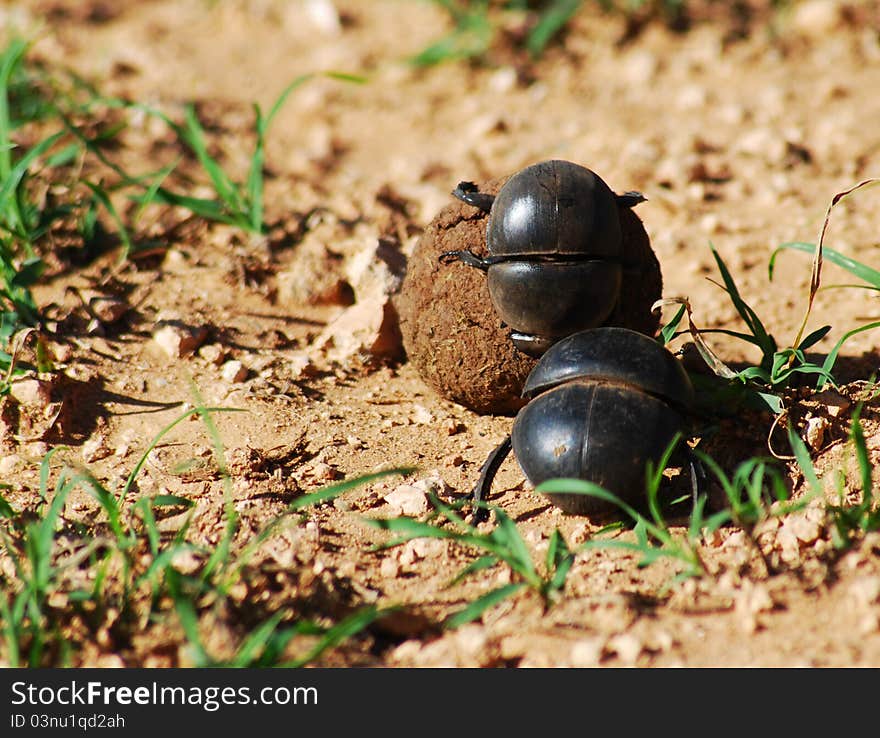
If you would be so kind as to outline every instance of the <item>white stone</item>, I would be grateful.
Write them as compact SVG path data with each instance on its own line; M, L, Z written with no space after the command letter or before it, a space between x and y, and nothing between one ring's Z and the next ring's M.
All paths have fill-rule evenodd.
M51 383L34 378L24 378L11 382L9 390L10 395L18 402L23 405L27 405L39 407L46 407L51 401Z
M798 3L793 10L791 21L792 27L797 31L808 36L822 36L831 32L835 29L840 20L841 12L841 3L836 0L807 0L806 2Z
M231 383L237 383L242 382L248 377L248 369L243 365L241 361L235 360L231 360L224 363L221 372L223 379Z
M178 319L170 321L162 321L158 324L153 333L153 340L162 351L171 358L181 358L192 354L203 342L208 334L207 328L187 325Z
M404 484L399 486L385 496L385 501L400 514L415 516L425 513L428 509L428 500L426 492L413 484Z

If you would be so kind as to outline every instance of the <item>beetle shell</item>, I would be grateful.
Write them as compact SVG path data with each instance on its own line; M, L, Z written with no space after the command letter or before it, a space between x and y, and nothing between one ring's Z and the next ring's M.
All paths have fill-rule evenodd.
M487 243L490 254L502 256L571 256L581 259L619 259L621 254L621 232L615 196L606 183L588 168L562 160L550 160L526 167L512 176L500 190L493 203L487 228Z
M621 270L618 264L597 261L560 263L544 262L510 261L491 266L488 272L488 286L491 298L500 318L508 325L523 333L554 338L566 336L582 329L596 327L608 318L617 300L621 282Z
M644 491L646 462L658 460L683 424L682 415L665 403L647 394L587 380L577 380L548 391L520 411L513 426L512 441L520 468L534 486L549 479L560 477L586 479L631 502ZM609 507L606 501L586 495L557 493L547 495L553 503L569 514L590 514Z
M512 176L500 190L492 205L487 226L487 245L490 255L498 260L488 268L489 292L499 317L512 329L514 342L523 351L539 354L554 340L580 330L597 327L607 320L617 304L621 286L622 237L616 197L604 181L587 168L563 160L551 160L529 166ZM528 337L539 337L544 340L530 341Z
M554 345L539 361L527 380L524 392L535 396L517 415L511 435L513 449L521 469L532 484L537 485L551 478L578 478L596 483L632 505L644 495L646 462L658 462L677 433L684 429L686 413L692 402L693 391L686 373L672 354L650 338L626 329L603 328L577 333ZM567 514L588 514L609 508L609 503L592 496L558 493L547 496Z
M577 378L585 378L628 385L666 400L681 407L689 407L693 401L693 389L686 372L679 361L666 349L649 337L626 328L608 327L577 333L557 343L539 360L525 381L522 392L525 397L532 397L552 387Z

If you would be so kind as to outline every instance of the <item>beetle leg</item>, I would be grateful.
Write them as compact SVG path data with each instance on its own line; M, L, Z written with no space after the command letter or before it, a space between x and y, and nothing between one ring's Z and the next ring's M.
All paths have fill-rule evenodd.
M508 435L488 456L481 469L481 473L476 485L473 489L471 495L475 504L474 515L474 522L479 523L488 519L489 511L486 507L479 505L487 496L499 467L511 451L512 445L511 436Z
M556 342L561 339L557 337L552 337L540 336L511 331L509 335L511 340L516 348L527 355L535 358L539 358Z
M489 212L495 199L494 195L479 192L477 187L473 182L461 181L453 191L452 195L466 203L484 211Z
M469 266L477 268L483 271L487 271L490 266L495 262L490 259L482 259L469 250L447 251L440 255L439 259L443 264L447 264L453 261L458 260Z
M648 199L641 193L636 191L628 191L624 193L616 195L618 204L626 207L631 208Z

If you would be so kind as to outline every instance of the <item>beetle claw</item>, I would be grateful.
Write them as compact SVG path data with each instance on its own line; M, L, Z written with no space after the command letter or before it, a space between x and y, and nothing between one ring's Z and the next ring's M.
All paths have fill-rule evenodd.
M628 191L622 194L616 195L618 204L630 208L634 207L640 203L646 201L647 199L641 192L635 191Z
M510 338L516 348L527 355L535 358L539 358L560 338L556 337L538 336L514 331L510 331Z
M485 212L489 212L495 199L494 195L479 192L478 188L474 183L466 181L461 181L452 192L453 196L472 206L476 207Z
M439 261L444 264L448 264L458 260L469 266L485 271L496 261L494 260L481 258L469 250L447 251L440 255Z

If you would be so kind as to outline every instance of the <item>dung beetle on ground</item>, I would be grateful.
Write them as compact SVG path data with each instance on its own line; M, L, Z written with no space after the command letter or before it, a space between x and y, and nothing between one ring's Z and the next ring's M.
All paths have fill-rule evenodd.
M551 478L577 478L595 483L632 505L644 494L646 463L659 461L678 432L684 431L694 396L689 377L680 362L655 340L629 329L605 327L578 332L554 344L540 359L525 382L522 395L530 400L516 415L511 434L489 455L473 493L476 502L485 499L497 470L512 448L525 477L535 486ZM547 496L566 513L588 515L609 507L609 503L592 496L560 493ZM476 519L486 519L486 508L477 508Z
M620 298L623 248L618 203L631 207L646 199L636 191L617 196L600 177L585 167L563 160L549 160L529 166L513 175L495 196L480 192L471 182L461 182L452 194L461 200L490 214L485 238L489 255L484 259L467 250L445 252L440 259L445 263L457 260L487 272L488 286L492 302L501 319L511 328L511 339L519 350L538 357L556 341L575 332L599 326L611 315Z

